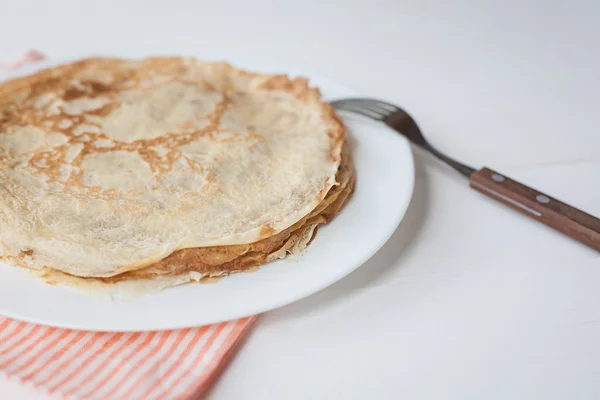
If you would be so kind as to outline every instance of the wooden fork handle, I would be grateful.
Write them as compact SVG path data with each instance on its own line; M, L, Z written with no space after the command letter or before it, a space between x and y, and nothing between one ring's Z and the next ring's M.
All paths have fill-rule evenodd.
M473 173L470 179L470 186L486 195L507 205L514 209L539 221L600 252L600 219L586 213L507 177L488 168L484 168Z

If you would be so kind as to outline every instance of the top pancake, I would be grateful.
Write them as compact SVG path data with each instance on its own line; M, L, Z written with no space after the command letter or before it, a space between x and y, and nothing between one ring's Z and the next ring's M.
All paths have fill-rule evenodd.
M224 63L204 63L188 58L153 58L135 62L115 59L89 59L0 84L0 255L10 262L38 269L48 267L79 276L110 276L153 264L179 249L251 243L285 230L313 210L335 183L345 130L330 106L321 102L318 90L309 87L306 80L244 72Z

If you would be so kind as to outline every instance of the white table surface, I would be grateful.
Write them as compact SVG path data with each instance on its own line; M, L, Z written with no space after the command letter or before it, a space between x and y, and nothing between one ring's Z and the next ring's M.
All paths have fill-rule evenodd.
M600 215L600 4L596 1L447 1L441 0L165 1L0 1L0 59L13 59L31 47L57 58L99 54L120 55L226 53L281 59L336 79L368 95L386 98L410 110L434 145L468 164L491 167L596 215ZM415 149L417 175L415 196L406 218L384 249L350 276L316 295L263 316L209 397L213 399L517 399L600 399L600 254L577 243L468 189L463 179ZM0 381L0 399L31 400L48 398L11 382Z

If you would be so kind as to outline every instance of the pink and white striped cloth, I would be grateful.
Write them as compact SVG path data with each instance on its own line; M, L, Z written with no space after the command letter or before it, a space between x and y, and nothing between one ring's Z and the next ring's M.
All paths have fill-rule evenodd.
M22 57L15 61L9 62L0 62L0 73L15 70L29 64L33 64L40 61L44 60L46 58L45 55L35 50L31 50L26 52Z
M197 399L202 397L239 344L257 316L202 327L168 331L128 333L110 332L90 332L48 327L18 321L0 316L0 376L20 381L48 394L53 398L80 400L130 400ZM36 51L30 51L19 60L11 63L0 63L0 73L43 60L44 55Z

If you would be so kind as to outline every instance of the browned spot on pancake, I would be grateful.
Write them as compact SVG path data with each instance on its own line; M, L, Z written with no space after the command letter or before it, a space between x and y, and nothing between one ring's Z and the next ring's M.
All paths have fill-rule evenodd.
M24 249L26 250L21 250L19 256L22 257L29 256L33 256L34 252L34 250L32 249Z
M86 96L86 92L83 88L77 87L70 87L70 88L66 90L62 97L64 101L70 101L81 97Z
M199 282L203 284L212 284L217 283L220 279L220 277L202 277Z
M89 85L93 96L99 96L105 93L110 92L115 90L115 88L105 84L99 82L91 81L90 82L86 82L83 84Z
M262 226L259 232L259 237L262 238L267 238L271 236L276 233L275 228L274 230L271 226L265 225L263 226Z

